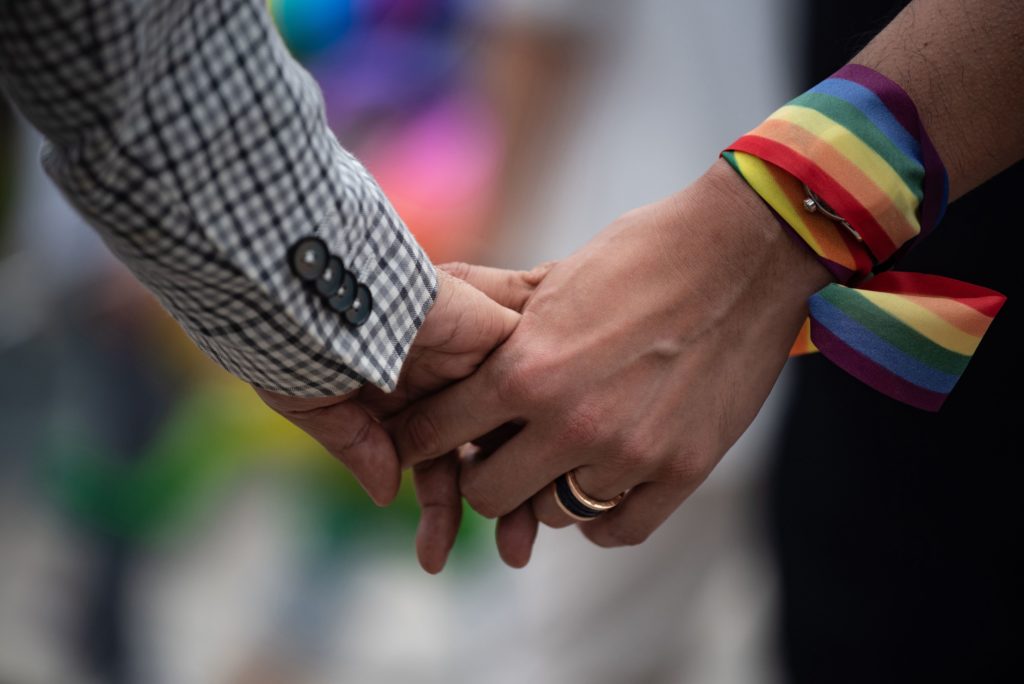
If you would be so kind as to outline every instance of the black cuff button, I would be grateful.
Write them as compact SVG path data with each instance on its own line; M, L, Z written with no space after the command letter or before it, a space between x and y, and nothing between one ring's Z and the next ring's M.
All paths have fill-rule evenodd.
M331 309L337 313L342 314L346 313L352 306L356 300L358 284L353 274L345 270L340 284L333 294L328 300L328 304Z
M322 297L329 298L337 293L346 272L344 265L339 258L333 256L328 259L326 267L316 281L315 286L317 291Z
M318 238L309 237L296 242L290 251L289 262L293 273L304 282L312 282L318 279L326 268L329 256L327 248L323 241Z
M360 283L354 302L345 314L346 320L353 326L358 327L364 324L369 318L372 312L372 297L369 288Z

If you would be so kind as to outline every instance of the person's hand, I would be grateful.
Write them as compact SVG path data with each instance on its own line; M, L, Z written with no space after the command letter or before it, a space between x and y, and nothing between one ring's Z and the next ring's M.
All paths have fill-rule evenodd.
M379 423L409 403L473 373L486 356L510 334L519 320L519 313L500 305L475 288L439 269L437 298L419 330L403 366L397 389L389 395L370 385L342 397L312 398L289 397L263 390L255 390L268 405L310 435L349 468L374 501L383 507L395 498L400 484L401 468L391 439ZM458 488L458 457L452 453L416 466L413 478L422 511L416 547L422 566L431 573L441 571L456 535L461 517L461 499ZM521 279L518 286L505 276L497 289L484 280L482 284L512 304L524 298L529 281ZM529 552L529 519L518 548ZM514 529L524 529L522 522L512 524Z
M550 483L565 472L575 470L582 490L601 500L629 490L620 506L581 526L589 539L602 546L635 544L644 540L697 487L754 418L779 374L806 313L805 299L828 281L828 274L805 249L785 233L762 202L721 160L695 184L671 198L626 214L576 254L554 266L527 301L518 328L472 377L407 408L388 423L405 466L426 461L510 423L523 426L510 440L462 464L460 488L471 507L487 517L501 517L530 506L540 521L557 528L573 522L555 504Z

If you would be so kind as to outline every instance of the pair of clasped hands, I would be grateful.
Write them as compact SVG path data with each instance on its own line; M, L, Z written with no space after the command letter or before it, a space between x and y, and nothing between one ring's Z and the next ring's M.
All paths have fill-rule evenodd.
M781 229L765 205L724 162L719 161L696 182L676 195L624 215L578 252L564 260L524 272L458 264L439 267L437 298L413 342L396 390L388 395L369 385L342 398L290 398L257 390L269 405L311 435L350 469L376 503L386 505L397 495L403 468L411 467L421 513L416 552L424 569L435 574L443 568L459 528L463 497L481 515L498 519L496 538L501 559L515 568L528 563L539 523L561 528L576 522L557 505L551 483L572 470L581 490L603 500L628 492L619 506L578 526L592 542L607 547L642 543L699 484L754 418L778 376L806 312L805 299L829 280L826 271Z

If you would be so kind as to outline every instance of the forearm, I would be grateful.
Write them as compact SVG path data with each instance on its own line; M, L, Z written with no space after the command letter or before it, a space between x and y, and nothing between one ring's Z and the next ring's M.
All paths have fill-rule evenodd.
M48 138L43 164L65 194L207 354L232 373L256 386L291 395L334 395L371 383L386 389L394 387L406 352L433 299L436 281L432 267L368 172L338 144L326 123L321 95L309 75L289 56L268 17L263 0L220 2L165 0L23 0L0 3L0 82L13 101ZM372 296L371 316L359 327L289 270L289 248L315 234Z
M949 172L951 200L959 197L1024 157L1024 48L1024 5L1018 0L915 0L851 61L876 70L901 85L914 100L926 128Z

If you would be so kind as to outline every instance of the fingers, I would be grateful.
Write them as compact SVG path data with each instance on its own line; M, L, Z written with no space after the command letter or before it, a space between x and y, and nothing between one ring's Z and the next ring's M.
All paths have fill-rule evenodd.
M437 297L418 332L413 347L439 348L451 353L467 352L479 349L486 353L506 339L519 323L520 315L516 311L494 300L473 286L439 269L437 278L438 290Z
M473 451L473 458L478 461L488 458L522 430L524 426L521 422L510 422L502 425L483 436L474 439L472 443Z
M666 482L655 482L640 485L630 492L619 506L591 521L580 524L581 531L591 541L599 546L606 547L632 546L644 542L671 514L693 490L697 484L681 490L678 485Z
M468 283L501 305L514 310L518 312L534 289L522 278L522 272L475 265L464 263L441 264L438 268L458 279Z
M264 390L256 389L258 395L272 408L312 437L349 469L377 505L382 506L389 504L396 496L400 485L401 471L397 454L392 440L382 427L356 400L348 398L309 398L289 397Z
M579 464L572 459L584 460L585 455L558 451L558 444L553 444L546 431L527 426L520 434L510 440L487 459L464 463L460 474L460 487L465 498L472 508L482 515L492 518L506 515L513 511L562 473Z
M509 567L520 568L527 566L531 556L538 529L537 520L534 516L530 505L526 503L516 509L511 513L499 519L496 528L496 541L500 557Z
M421 515L416 537L417 555L423 570L435 575L443 569L456 539L462 516L462 499L458 488L459 462L457 454L451 452L440 458L418 464L413 471L414 486L421 509Z
M438 268L459 279L468 283L485 294L499 304L515 311L521 311L534 290L555 263L551 262L543 264L528 272L502 269L461 263L442 264Z
M388 432L394 436L395 446L404 468L439 456L492 431L516 417L511 409L502 405L484 372L478 372L467 379L416 403L387 422Z
M421 508L421 516L416 538L417 554L421 565L428 573L437 574L442 570L456 539L462 515L462 501L459 489L459 458L454 452L440 458L418 464L413 470L415 488ZM528 564L537 532L538 524L530 506L528 502L499 520L496 527L496 542L502 560L512 568L522 568Z
M538 522L555 529L567 527L577 522L562 511L556 502L555 483L553 482L531 498L531 508Z

